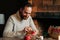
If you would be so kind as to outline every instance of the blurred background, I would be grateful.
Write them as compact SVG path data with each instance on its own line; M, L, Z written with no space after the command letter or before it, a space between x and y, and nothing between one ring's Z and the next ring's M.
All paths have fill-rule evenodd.
M33 8L33 10L31 15L34 20L37 20L38 24L37 25L41 26L42 30L44 30L43 33L46 37L48 35L47 31L50 25L59 26L60 26L60 0L0 0L0 37L2 37L3 32L6 22L10 15L14 14L14 12L15 14L18 9L19 11L19 7L23 5L22 4L26 2L30 2L33 6L32 10Z

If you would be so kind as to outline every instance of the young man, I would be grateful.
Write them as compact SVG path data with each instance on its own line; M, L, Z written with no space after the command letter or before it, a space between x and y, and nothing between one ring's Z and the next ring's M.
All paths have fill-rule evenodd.
M38 32L38 30L36 28L30 15L32 11L32 5L30 3L26 3L23 7L21 7L19 11L16 12L16 14L11 15L8 20L4 30L3 35L5 37L22 37L20 36L27 32L24 31L30 31L25 28L31 27L34 32L35 30L35 34L34 34L35 36Z

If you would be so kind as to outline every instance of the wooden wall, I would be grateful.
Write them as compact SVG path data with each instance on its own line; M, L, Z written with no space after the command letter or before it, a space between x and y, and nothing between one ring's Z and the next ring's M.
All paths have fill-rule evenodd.
M32 3L34 5L33 10L33 12L55 12L60 11L60 0L29 0L31 4Z

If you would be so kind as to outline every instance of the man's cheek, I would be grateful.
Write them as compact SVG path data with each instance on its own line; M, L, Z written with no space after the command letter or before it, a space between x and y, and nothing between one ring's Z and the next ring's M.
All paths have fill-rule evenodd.
M23 16L26 17L28 16L24 14Z

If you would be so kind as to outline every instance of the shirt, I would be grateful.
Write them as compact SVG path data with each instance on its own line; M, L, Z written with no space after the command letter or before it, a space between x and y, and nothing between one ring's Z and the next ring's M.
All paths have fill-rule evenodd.
M24 30L25 27L30 27L34 30L37 31L37 30L31 17L32 16L27 17L29 18L25 20L23 19L22 21L19 15L19 10L17 13L10 16L5 27L3 34L3 36L9 37L20 36L24 34L17 33L17 31L21 31Z

